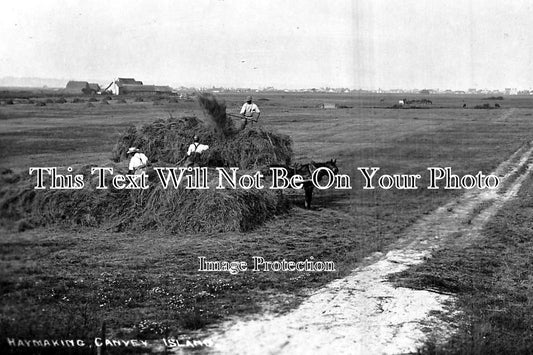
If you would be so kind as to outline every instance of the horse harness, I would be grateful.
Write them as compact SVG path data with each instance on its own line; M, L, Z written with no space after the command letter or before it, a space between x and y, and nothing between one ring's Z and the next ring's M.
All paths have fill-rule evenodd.
M309 178L303 180L304 182L309 181L311 181L311 177L316 169L316 168L312 163L302 164L297 163L293 166L292 171L293 169L293 175L299 174L303 177L305 176L303 175L308 173ZM308 170L306 171L301 171L303 170Z

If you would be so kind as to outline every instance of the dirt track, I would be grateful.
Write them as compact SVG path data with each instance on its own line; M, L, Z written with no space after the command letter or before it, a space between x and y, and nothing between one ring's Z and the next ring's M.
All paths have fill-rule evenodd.
M393 354L414 352L430 336L444 341L453 329L453 325L444 324L434 317L435 312L448 311L443 304L447 301L453 302L452 296L424 290L414 290L395 286L386 280L389 275L405 270L410 266L421 263L431 255L431 251L456 238L461 238L461 242L473 242L484 225L509 199L515 197L522 183L533 168L532 156L533 148L531 142L517 151L493 172L501 178L500 186L494 190L470 190L460 197L421 219L406 231L401 239L385 255L377 253L367 258L363 264L348 276L330 283L313 294L298 308L282 316L266 314L256 319L229 321L221 325L222 330L208 339L213 343L212 353L241 354Z

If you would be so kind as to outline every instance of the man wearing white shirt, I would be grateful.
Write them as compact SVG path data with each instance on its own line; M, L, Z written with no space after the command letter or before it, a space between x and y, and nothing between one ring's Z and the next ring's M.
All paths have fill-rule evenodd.
M193 153L201 153L206 150L210 148L208 147L210 146L199 143L199 137L195 135L193 138L194 143L192 143L189 147L187 154L189 156Z
M129 173L131 174L140 175L146 172L146 168L148 164L148 158L142 153L141 153L139 149L135 147L130 147L126 154L130 155L133 154L130 159L129 166Z
M186 166L189 167L193 166L196 161L197 161L198 155L205 151L209 149L208 145L201 144L199 141L199 138L196 134L193 138L193 142L189 147L187 153L187 159Z
M241 128L243 130L246 126L249 118L253 120L258 121L260 115L260 111L258 107L255 103L252 102L252 96L248 96L245 103L243 105L241 109L240 113L244 120L244 122ZM256 114L255 118L254 114Z

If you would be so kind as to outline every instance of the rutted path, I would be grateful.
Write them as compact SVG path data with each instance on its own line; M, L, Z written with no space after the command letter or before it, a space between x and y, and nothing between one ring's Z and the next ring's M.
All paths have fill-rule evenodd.
M522 147L493 172L501 178L500 188L493 190L472 190L421 219L413 225L386 255L377 253L366 259L363 265L344 278L331 282L313 294L296 309L282 316L264 315L258 319L225 322L219 329L224 329L209 338L213 345L210 352L228 354L391 354L414 352L431 335L443 340L452 330L450 325L441 323L432 314L436 311L445 311L444 301L454 301L451 296L423 290L416 290L395 286L386 280L389 275L402 271L413 265L421 263L430 256L431 251L458 236L470 240L475 239L486 222L510 199L516 195L522 183L533 168L533 147L529 144Z

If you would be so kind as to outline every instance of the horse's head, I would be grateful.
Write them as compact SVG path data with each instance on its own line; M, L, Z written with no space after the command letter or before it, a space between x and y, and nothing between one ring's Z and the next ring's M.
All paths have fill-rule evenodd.
M339 170L336 164L336 159L330 159L332 160L322 163L321 163L323 167L326 167L331 170L334 174L338 174Z
M310 165L314 168L312 169L315 170L319 168L327 168L332 171L335 175L338 174L339 170L336 164L336 159L331 159L330 161L322 162L317 162L311 161ZM319 174L319 181L326 173L321 171Z

